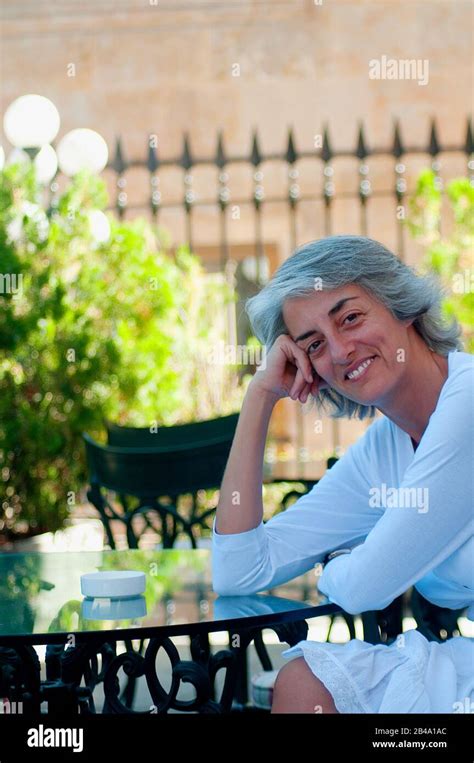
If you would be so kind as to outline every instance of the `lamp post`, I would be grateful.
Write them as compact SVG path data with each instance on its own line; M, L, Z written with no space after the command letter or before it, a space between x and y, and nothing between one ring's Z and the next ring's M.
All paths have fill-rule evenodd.
M47 213L48 218L54 214L57 204L56 194L59 186L54 179L59 167L63 174L72 177L83 170L99 174L106 167L109 156L107 145L103 137L93 130L83 127L68 132L59 142L56 152L51 144L58 134L61 121L57 108L51 101L41 95L23 95L10 104L5 113L3 123L5 134L14 148L6 164L30 161L35 165L36 179L42 186L50 184L51 198ZM110 236L110 223L105 214L98 209L87 212L90 230L95 245L99 246L107 241ZM0 171L3 167L4 159L3 149L0 145Z
M29 94L20 97L13 101L7 109L4 116L4 130L5 134L12 145L26 152L33 160L43 147L51 143L58 133L60 125L60 116L54 104L48 99L39 95Z
M108 150L106 142L99 133L87 128L77 128L67 133L60 141L56 152L51 143L58 134L60 123L60 116L54 104L48 99L40 95L28 94L18 98L9 105L4 117L4 132L14 148L7 160L7 164L29 161L34 162L37 181L42 185L50 185L51 198L47 214L49 218L53 215L57 205L56 195L59 185L54 179L59 168L65 176L72 177L84 169L98 174L106 167L108 160ZM110 224L104 213L99 210L91 210L88 214L92 237L98 246L110 237ZM4 158L3 150L0 146L0 170L3 166Z
M32 159L31 154L20 148L14 148L9 155L6 162L6 166L23 162L28 163L32 161L35 167L36 177L37 181L42 185L46 185L51 182L57 173L58 163L56 152L51 145L44 145Z
M71 131L64 136L59 143L57 151L58 155L59 167L64 174L71 177L83 170L88 170L94 173L99 173L104 169L107 164L108 158L108 150L106 142L99 133L87 128L79 128Z
M54 104L48 99L39 95L29 94L18 98L9 105L4 117L4 130L9 142L18 150L13 155L14 161L23 161L18 149L24 152L33 160L37 159L36 166L38 174L44 178L43 182L49 182L56 173L58 163L62 172L70 177L85 169L98 174L107 166L108 156L107 144L100 134L88 128L78 128L67 133L58 144L57 157L51 144L58 134L60 123L60 116Z

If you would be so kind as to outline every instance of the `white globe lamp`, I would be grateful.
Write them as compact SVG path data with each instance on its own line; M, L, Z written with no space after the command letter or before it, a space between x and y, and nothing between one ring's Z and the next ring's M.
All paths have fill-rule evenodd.
M13 101L7 109L4 116L4 132L10 143L17 148L24 149L30 156L34 157L43 146L51 143L57 135L60 127L60 118L58 110L50 100L42 96L34 94L29 94L20 97Z
M82 170L88 170L94 173L99 173L104 169L107 164L108 158L108 150L106 142L99 133L87 128L77 128L66 134L61 140L58 146L57 150L59 165L62 172L68 176L73 176Z

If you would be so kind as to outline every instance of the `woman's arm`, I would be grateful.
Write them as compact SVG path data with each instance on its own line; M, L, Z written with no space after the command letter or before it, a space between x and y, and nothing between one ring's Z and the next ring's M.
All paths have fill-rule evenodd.
M406 471L395 495L397 501L386 508L383 515L369 534L364 543L353 550L351 554L338 556L327 564L319 581L318 589L349 613L355 614L388 606L394 599L433 571L471 539L474 530L473 477L472 469L474 438L473 403L474 375L472 365L455 373L446 384L437 408L431 418L411 464ZM474 568L459 567L460 584L465 583L467 598L473 594L473 580ZM381 482L374 482L370 489L381 489Z
M376 432L387 428L387 420L380 419L369 427L363 436L329 469L315 486L288 508L255 527L238 533L217 534L214 524L212 555L212 578L214 591L223 596L249 595L272 588L303 574L324 560L328 552L347 547L353 548L364 540L383 514L383 510L369 506L367 497L374 480L374 454L373 443ZM339 561L335 559L328 566Z
M215 531L220 534L241 533L257 527L261 523L263 514L262 493L264 451L270 418L274 406L279 399L288 395L305 403L310 392L317 393L319 381L315 376L308 356L286 335L280 335L266 358L265 368L257 371L249 386L244 400L222 483L216 515Z
M254 387L250 382L242 407L222 483L216 515L215 531L220 534L240 533L256 527L261 523L263 516L262 491L264 450L270 418L278 397Z

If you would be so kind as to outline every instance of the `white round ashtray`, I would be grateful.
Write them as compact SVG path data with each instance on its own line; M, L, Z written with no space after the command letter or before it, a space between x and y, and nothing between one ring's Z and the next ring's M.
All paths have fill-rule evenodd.
M117 570L119 571L103 571L92 573L88 573L81 575L81 591L84 596L92 598L97 597L102 597L111 599L133 597L141 594L145 591L146 579L144 572Z
M132 598L112 599L103 597L99 598L85 598L82 602L82 614L85 619L92 620L110 620L133 619L143 617L147 614L146 607L146 602L143 596Z
M262 709L271 709L273 700L273 692L275 683L279 670L272 670L270 671L263 671L252 676L251 680L252 694L253 705Z

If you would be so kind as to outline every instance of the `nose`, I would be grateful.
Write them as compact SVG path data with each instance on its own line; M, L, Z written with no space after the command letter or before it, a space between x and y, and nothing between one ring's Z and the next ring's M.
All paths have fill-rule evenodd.
M336 367L340 366L345 367L350 365L355 358L355 348L353 340L347 337L335 335L327 339L329 352L333 365Z

